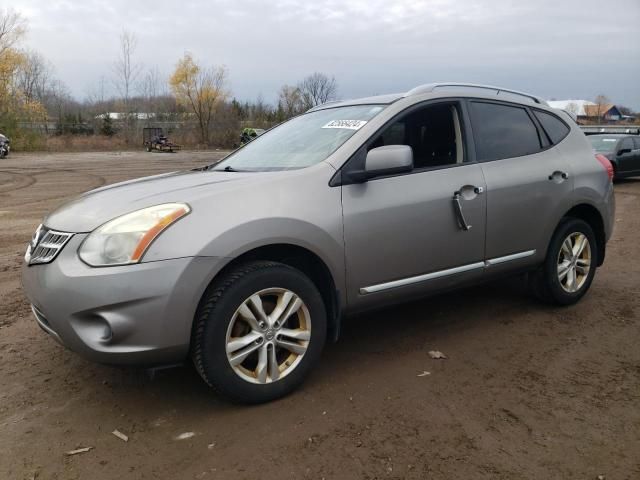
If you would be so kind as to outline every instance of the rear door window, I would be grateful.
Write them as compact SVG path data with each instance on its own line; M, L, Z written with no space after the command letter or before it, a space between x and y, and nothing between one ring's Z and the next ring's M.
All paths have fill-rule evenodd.
M618 146L618 151L623 150L633 150L634 148L634 143L632 139L633 138L627 137L622 140Z
M542 142L537 128L525 108L500 104L480 102L475 101L470 104L473 133L478 161L487 161L503 159L527 155L539 152L542 148Z
M542 126L552 144L556 144L563 140L568 134L570 130L568 126L564 122L554 115L540 110L534 110L534 114Z

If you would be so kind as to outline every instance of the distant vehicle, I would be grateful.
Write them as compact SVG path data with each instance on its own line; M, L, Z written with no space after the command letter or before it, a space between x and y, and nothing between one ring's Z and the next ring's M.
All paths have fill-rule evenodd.
M243 145L249 142L265 133L266 129L248 128L244 128L241 134L240 139L240 145Z
M543 300L560 305L573 305L585 295L605 257L606 245L614 226L615 202L611 164L602 154L595 154L576 123L535 96L494 87L458 84L433 84L416 87L408 92L320 105L274 128L216 164L189 171L175 172L99 188L59 207L45 218L28 245L22 270L23 285L38 325L62 344L93 361L120 364L173 364L190 359L207 384L234 401L252 403L267 402L295 390L318 362L326 340L337 339L343 317L512 273L528 272L533 292ZM407 329L400 312L387 311L384 332ZM374 376L379 373L364 365L360 374ZM376 329L376 325L360 323L355 328ZM314 395L308 392L297 400L304 401ZM428 321L430 308L420 313Z
M143 128L143 144L148 152L151 152L155 150L165 152L173 152L182 149L181 145L170 142L168 138L165 136L162 128Z
M1 134L0 135L0 158L8 156L10 152L10 141L5 135Z
M596 153L604 155L611 163L614 169L614 179L617 179L636 176L640 176L640 136L634 135L615 134L613 135L590 135L588 137Z

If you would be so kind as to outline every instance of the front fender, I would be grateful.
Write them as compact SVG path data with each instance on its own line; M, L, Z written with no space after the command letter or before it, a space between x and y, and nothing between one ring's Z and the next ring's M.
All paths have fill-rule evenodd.
M340 232L329 232L309 222L290 218L271 218L257 220L239 225L223 233L208 243L197 255L203 256L224 257L231 260L258 248L273 245L291 245L303 248L310 251L320 258L328 268L339 290L344 291L344 248Z

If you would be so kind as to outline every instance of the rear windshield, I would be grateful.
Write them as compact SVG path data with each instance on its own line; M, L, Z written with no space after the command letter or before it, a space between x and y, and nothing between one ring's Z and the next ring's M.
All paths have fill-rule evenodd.
M614 151L616 144L619 139L614 137L609 138L605 137L589 136L589 140L590 140L593 147L596 152L610 152Z
M359 105L325 109L300 115L266 132L253 140L214 166L213 170L242 171L272 171L304 168L318 163L324 160L330 155L358 130L386 107L382 105Z

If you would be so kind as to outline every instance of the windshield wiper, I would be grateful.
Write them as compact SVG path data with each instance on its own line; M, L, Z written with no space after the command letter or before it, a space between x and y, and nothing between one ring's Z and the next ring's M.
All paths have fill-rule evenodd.
M254 170L251 170L237 169L231 166L227 166L223 168L220 168L215 165L210 165L208 169L210 171L216 171L221 172L219 171L230 172L235 172L233 173L240 172L250 172Z

